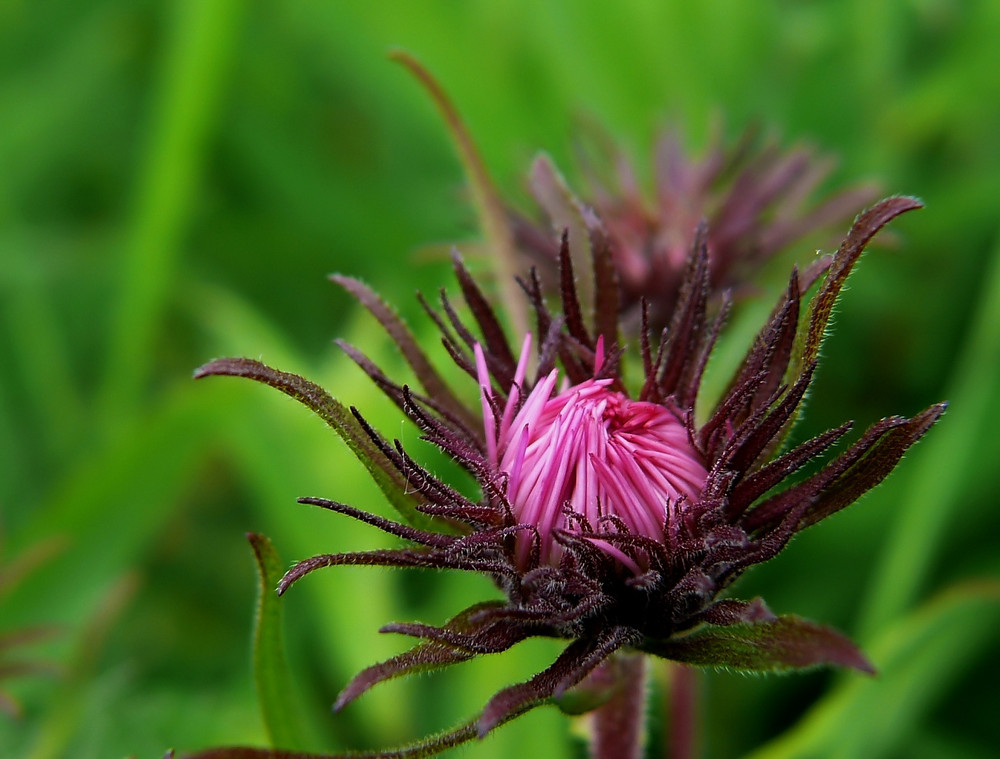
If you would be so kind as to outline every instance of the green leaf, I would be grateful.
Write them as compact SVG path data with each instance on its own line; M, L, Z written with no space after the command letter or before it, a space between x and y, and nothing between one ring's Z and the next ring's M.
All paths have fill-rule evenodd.
M260 583L254 634L253 655L254 676L264 723L273 746L294 749L300 748L303 734L298 715L294 708L294 688L284 651L280 600L275 589L284 570L278 555L268 537L248 532L247 537L254 552L259 574Z
M73 655L59 689L52 699L39 732L39 738L27 755L32 759L55 759L66 756L81 730L89 690L88 686L94 677L111 634L126 608L135 596L140 582L135 574L126 574L118 579L104 594L98 607L75 642Z
M861 652L849 639L834 629L791 615L786 615L771 620L723 625L707 625L686 636L659 641L647 640L639 647L646 652L672 660L694 665L721 667L747 672L765 672L807 668L823 665L836 665L850 667L869 673L874 673L874 669Z

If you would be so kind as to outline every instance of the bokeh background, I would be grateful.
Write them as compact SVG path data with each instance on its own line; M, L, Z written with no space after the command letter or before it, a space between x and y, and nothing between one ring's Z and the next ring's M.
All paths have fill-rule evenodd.
M433 71L456 102L503 194L522 204L529 159L543 149L574 179L573 144L581 120L594 119L619 139L648 177L651 140L668 123L696 153L715 118L733 137L754 121L789 144L805 141L840 159L827 190L865 179L924 199L928 209L894 222L895 243L869 252L843 298L800 434L808 435L852 417L862 424L949 398L952 410L881 488L745 577L737 594L843 628L864 644L883 672L874 682L825 672L762 679L712 671L702 678L702 748L711 757L995 757L997 726L1000 445L992 422L1000 413L1000 3L990 0L608 2L396 0L90 0L0 1L0 572L0 632L51 624L50 638L0 655L0 667L24 660L47 662L54 671L0 682L24 707L19 720L0 715L0 757L160 757L165 749L266 743L251 677L250 640L257 581L245 531L267 533L285 561L330 551L382 546L392 539L345 519L295 504L296 496L323 495L389 514L363 470L319 420L276 392L233 380L190 381L193 368L215 356L244 354L311 377L406 442L418 437L330 342L342 335L403 376L385 337L325 276L339 270L368 280L429 336L412 294L450 284L442 243L480 239L460 166L437 112L412 78L385 55L395 45L413 52ZM475 714L496 689L531 674L557 654L559 644L541 641L431 677L386 684L334 717L328 707L352 674L407 644L375 630L392 620L439 621L494 591L480 578L345 568L311 575L282 600L307 748L388 747L450 726ZM545 707L454 754L472 757L583 755L570 720ZM773 296L789 263L814 253L798 248L760 286ZM653 736L664 729L654 698Z

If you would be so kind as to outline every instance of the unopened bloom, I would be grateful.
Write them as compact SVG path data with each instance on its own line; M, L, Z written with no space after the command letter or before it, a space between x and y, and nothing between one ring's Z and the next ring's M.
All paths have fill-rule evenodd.
M609 247L620 284L622 310L635 316L641 299L649 302L651 323L663 327L676 306L696 232L701 221L707 221L708 279L714 292L745 289L756 269L793 243L817 231L847 221L855 212L877 198L872 186L858 186L816 201L812 197L832 168L832 161L801 145L784 151L776 142L759 140L756 130L747 130L740 141L729 147L717 134L700 160L686 156L675 133L665 133L657 140L652 159L653 194L644 193L632 164L612 146L604 160L614 165L614 178L585 165L590 191L578 198L571 194L549 160L542 155L533 165L530 188L551 224L535 223L516 215L514 228L522 249L543 269L558 266L558 233L577 224L579 235L570 234L571 249L598 242Z
M832 664L871 670L856 646L834 630L793 616L774 616L760 600L744 601L719 597L745 570L778 554L794 534L847 506L887 476L905 452L944 412L942 403L909 418L894 416L878 421L843 452L807 472L801 470L843 438L850 422L786 450L782 446L811 382L834 302L868 241L892 218L920 205L910 198L890 198L860 216L826 269L801 277L796 270L719 402L701 422L694 417L703 372L724 321L725 307L712 316L709 305L712 282L707 230L702 226L691 247L667 330L652 331L648 306L641 302L638 346L619 343L617 299L606 296L617 284L608 247L594 246L594 307L581 303L566 238L558 254L558 308L553 307L535 270L521 283L536 318L534 337L519 334L515 351L484 294L456 255L453 265L474 326L469 325L443 291L438 310L421 301L441 332L443 344L479 394L473 406L443 380L399 318L369 288L348 277L334 278L370 310L397 344L423 387L422 391L394 382L352 345L341 345L431 441L472 474L481 490L474 499L462 494L414 461L399 442L385 440L354 408L350 412L315 384L246 359L223 359L204 366L196 376L224 374L250 377L276 387L315 410L352 446L408 525L319 497L302 500L366 522L412 543L411 547L318 555L294 566L281 582L280 592L317 568L346 564L443 568L485 573L493 579L505 598L473 605L442 625L399 622L383 629L421 639L413 649L360 673L339 695L340 708L380 681L505 650L529 636L550 636L570 643L546 670L493 696L477 720L479 734L574 686L619 649L637 650L680 661L755 671ZM642 376L631 386L623 372L625 351L635 349ZM821 276L817 292L807 304L803 296Z
M594 534L594 525L620 525L623 532L667 543L676 543L679 511L699 497L708 476L680 410L669 405L631 399L613 387L612 377L594 378L556 392L558 369L553 369L522 399L525 367L531 340L528 336L498 425L493 410L496 403L483 351L478 342L474 347L482 400L488 460L492 468L507 475L506 496L517 523L537 526L540 561L557 565L561 549L554 536L557 529L572 529L572 522L579 522L588 534ZM595 537L592 542L636 573L641 569L627 554ZM522 536L516 557L520 567L529 568L531 541ZM606 360L602 336L597 338L594 371L599 376Z

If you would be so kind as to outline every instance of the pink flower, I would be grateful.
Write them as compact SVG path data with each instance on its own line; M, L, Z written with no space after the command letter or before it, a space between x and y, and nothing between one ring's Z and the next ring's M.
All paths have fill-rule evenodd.
M559 372L555 368L522 399L521 390L531 343L530 335L525 340L515 377L497 425L494 397L483 351L478 342L474 347L482 400L483 416L489 462L507 478L507 496L517 521L537 526L542 562L557 565L562 552L553 532L583 525L588 536L602 530L639 535L676 547L683 504L697 500L708 476L678 408L631 399L610 387L612 378L598 378L604 363L603 336L597 339L594 378L555 392ZM644 570L635 560L610 544L595 537L590 541L638 575ZM518 563L525 568L529 565L530 541L521 539L518 546Z

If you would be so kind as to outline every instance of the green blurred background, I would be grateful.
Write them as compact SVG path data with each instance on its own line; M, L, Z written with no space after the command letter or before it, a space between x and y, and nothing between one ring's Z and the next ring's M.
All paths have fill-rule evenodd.
M952 409L886 485L743 580L738 595L764 594L772 607L836 625L861 639L883 672L874 682L822 672L764 679L709 672L702 681L704 755L776 757L989 757L997 749L998 622L998 441L990 425L1000 412L1000 3L990 0L608 2L335 0L279 2L224 0L0 0L0 564L11 575L38 559L38 568L0 592L0 632L40 623L58 627L51 639L9 656L51 662L60 673L8 681L26 711L18 721L0 715L0 757L160 757L165 749L266 741L253 690L249 646L257 579L245 531L269 534L285 562L322 552L384 546L392 540L337 516L295 504L296 496L323 495L389 514L361 468L316 418L276 392L227 379L192 383L191 370L214 356L247 355L312 377L406 443L418 437L330 342L343 335L403 377L386 339L325 276L337 270L366 279L407 315L418 316L413 292L451 283L438 242L478 239L459 162L429 98L385 53L396 45L421 57L455 100L505 196L523 200L528 160L542 148L573 178L572 143L582 113L606 125L648 171L650 142L663 124L677 125L695 150L719 113L732 136L756 120L791 144L805 140L841 158L828 190L864 179L924 199L928 209L894 223L898 245L869 254L842 300L801 435L854 418L863 424L949 397ZM480 578L348 568L310 576L283 599L291 660L312 750L395 745L472 717L496 689L538 671L560 648L544 640L431 677L387 684L334 717L328 707L352 673L406 645L375 630L393 619L437 622L494 591ZM456 756L582 756L569 721L551 708L538 710ZM776 273L813 252L792 250Z

